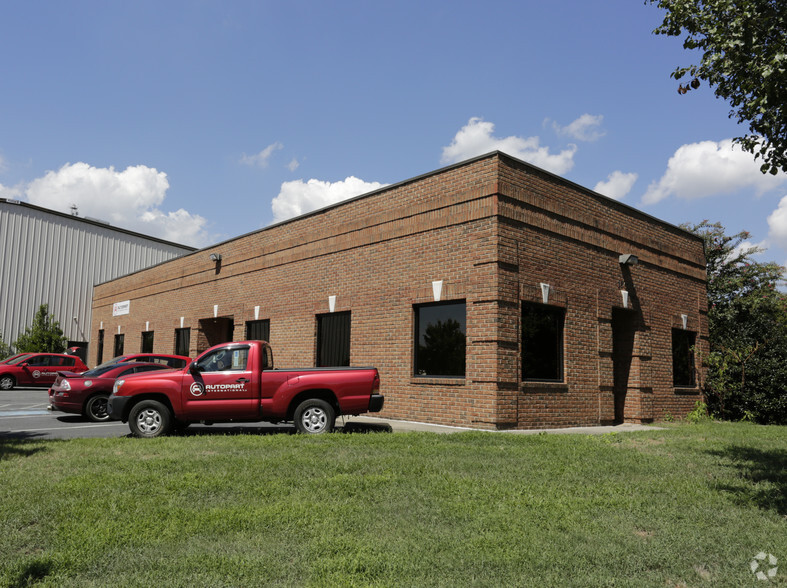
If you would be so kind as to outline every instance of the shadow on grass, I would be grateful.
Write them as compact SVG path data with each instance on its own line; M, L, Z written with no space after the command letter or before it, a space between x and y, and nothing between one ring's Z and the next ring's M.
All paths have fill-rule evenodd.
M733 493L742 504L756 504L760 509L773 510L783 516L787 516L787 452L780 450L761 450L748 447L733 446L722 450L710 451L711 455L731 461L731 466L737 469L742 478L739 484L723 486L720 489Z
M13 582L8 586L17 587L23 587L35 585L40 581L44 580L47 576L51 574L53 566L50 560L37 559L26 564L18 574Z
M39 445L33 446L29 442L41 437L41 433L16 432L12 433L10 432L0 431L0 461L13 457L29 457L43 450L43 446Z
M274 425L270 424L252 425L217 424L208 426L204 425L193 425L187 428L170 433L171 436L179 436L183 437L219 435L225 436L244 435L293 435L297 433L293 424L284 424ZM385 424L358 422L349 422L342 425L336 425L335 434L368 433L393 433L391 425Z

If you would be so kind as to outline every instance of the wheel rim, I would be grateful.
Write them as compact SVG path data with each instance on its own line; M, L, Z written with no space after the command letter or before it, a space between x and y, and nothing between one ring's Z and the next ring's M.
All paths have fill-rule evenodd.
M160 430L162 426L162 417L160 413L153 409L146 409L139 413L136 420L137 427L143 434L154 434Z
M304 428L311 433L318 433L322 431L327 427L328 419L327 413L322 409L318 407L308 407L303 413L301 417L301 422Z
M96 420L107 420L109 417L107 410L108 406L108 399L102 397L94 400L90 403L88 409L92 417Z
M10 390L13 386L13 379L9 377L2 377L4 378L0 378L0 389L5 390Z

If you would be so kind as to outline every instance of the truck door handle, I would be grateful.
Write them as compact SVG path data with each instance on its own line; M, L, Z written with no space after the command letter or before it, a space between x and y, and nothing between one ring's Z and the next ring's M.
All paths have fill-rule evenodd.
M237 379L236 382L241 383L247 383L251 380L242 377L242 378Z

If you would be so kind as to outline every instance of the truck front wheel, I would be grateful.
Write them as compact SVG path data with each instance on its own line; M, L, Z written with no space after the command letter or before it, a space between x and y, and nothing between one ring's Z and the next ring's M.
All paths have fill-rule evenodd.
M133 435L137 437L150 438L166 435L169 431L172 425L172 416L168 408L163 404L157 401L151 400L143 400L135 405L131 410L129 416L129 427Z
M324 400L313 398L304 401L299 404L294 413L294 419L296 428L298 432L306 434L320 434L332 431L335 423L335 412L332 406Z

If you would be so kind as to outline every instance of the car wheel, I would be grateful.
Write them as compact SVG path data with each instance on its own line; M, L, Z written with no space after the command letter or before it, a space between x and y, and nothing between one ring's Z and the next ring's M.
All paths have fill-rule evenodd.
M104 395L95 395L90 398L85 405L85 414L92 422L103 422L109 420L109 415L107 411L108 401L108 396Z
M137 437L150 438L166 435L170 430L172 423L172 416L169 409L163 404L157 401L151 400L143 400L134 406L131 410L129 416L129 427L133 435Z
M298 432L306 434L319 434L333 431L335 420L335 412L332 406L326 401L319 399L308 399L299 404L295 411L294 416L295 425Z
M15 385L15 380L12 376L8 375L0 376L0 390L12 390Z

